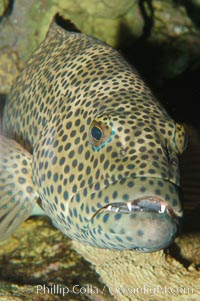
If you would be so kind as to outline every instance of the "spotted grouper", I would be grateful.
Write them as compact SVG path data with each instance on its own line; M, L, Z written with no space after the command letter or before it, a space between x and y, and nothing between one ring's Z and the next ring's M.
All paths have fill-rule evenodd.
M30 59L12 89L5 106L3 116L3 126L4 132L0 142L0 239L5 239L14 232L19 225L30 216L35 205L39 203L42 209L57 228L70 238L95 247L118 250L129 249L145 252L152 252L168 247L178 232L182 211L179 193L179 176L178 157L183 151L186 145L186 137L184 129L180 124L175 123L158 101L154 97L138 74L115 49L94 38L78 32L66 31L54 23L43 42Z

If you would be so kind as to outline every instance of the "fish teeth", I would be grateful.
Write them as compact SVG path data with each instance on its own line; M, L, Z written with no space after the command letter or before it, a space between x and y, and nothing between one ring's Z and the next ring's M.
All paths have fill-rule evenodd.
M129 211L131 212L132 210L132 206L131 202L127 202L127 206Z
M112 211L112 206L110 204L107 208L107 210Z
M161 210L160 208L159 213L164 213L166 209L166 206L162 204L161 205Z
M110 205L106 208L108 211L119 212L120 208L121 207L117 207Z

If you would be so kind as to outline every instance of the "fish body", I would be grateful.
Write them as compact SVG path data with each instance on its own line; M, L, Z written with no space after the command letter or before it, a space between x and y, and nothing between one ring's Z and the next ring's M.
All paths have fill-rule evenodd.
M8 98L4 109L3 122L5 137L2 137L0 145L2 156L0 163L1 179L0 194L0 238L5 239L29 216L38 199L44 211L52 220L54 225L70 238L96 247L114 249L133 249L145 252L151 252L167 247L173 240L177 233L179 218L183 215L179 195L179 178L178 155L184 150L186 143L185 131L182 126L174 122L165 110L155 98L138 74L115 49L94 38L81 33L69 32L53 24L46 38L30 59L19 77Z

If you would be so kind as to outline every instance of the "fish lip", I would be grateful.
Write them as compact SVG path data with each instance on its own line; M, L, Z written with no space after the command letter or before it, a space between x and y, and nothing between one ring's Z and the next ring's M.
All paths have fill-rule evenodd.
M168 203L164 201L160 198L156 196L148 196L144 197L138 198L132 201L122 202L116 202L110 203L105 206L102 207L96 211L92 217L93 219L98 213L108 212L123 213L128 214L136 212L150 212L158 214L166 214L172 218L176 220L178 217L174 211L168 204Z

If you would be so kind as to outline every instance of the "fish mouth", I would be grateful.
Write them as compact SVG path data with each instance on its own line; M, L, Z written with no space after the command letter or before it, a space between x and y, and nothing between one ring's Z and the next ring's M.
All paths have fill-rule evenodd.
M134 200L130 200L125 202L116 202L110 203L96 211L93 215L91 221L94 229L100 226L102 235L108 237L106 248L113 248L108 246L108 244L112 239L112 246L114 240L116 249L129 249L141 252L154 252L165 248L169 246L180 231L180 219L166 201L156 196L143 196Z
M153 196L145 196L147 197L143 197L133 200L134 201L122 202L118 202L110 203L96 211L93 216L92 218L93 218L98 214L106 211L118 213L123 213L128 214L136 212L150 212L160 214L166 214L170 216L171 218L178 219L178 217L175 213L173 209L164 201L163 200Z

